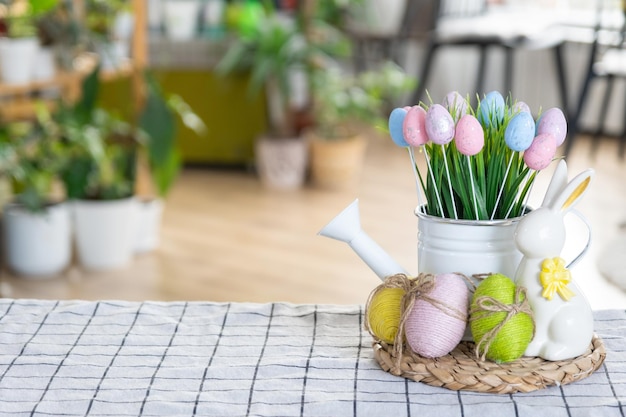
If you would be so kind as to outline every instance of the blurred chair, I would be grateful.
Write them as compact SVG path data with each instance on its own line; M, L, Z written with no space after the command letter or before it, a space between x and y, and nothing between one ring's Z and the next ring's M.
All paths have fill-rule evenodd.
M565 40L565 34L561 27L552 24L554 19L546 14L542 18L515 8L506 10L505 6L499 6L496 11L488 9L486 0L417 0L410 2L413 8L425 7L432 10L431 24L427 28L426 48L416 90L414 91L411 102L418 104L427 88L436 54L444 47L454 46L473 47L479 51L479 62L474 92L483 94L486 73L487 53L491 47L501 48L505 51L504 74L504 94L508 94L512 89L515 51L519 49L535 50L552 49L556 66L556 79L564 110L568 102L565 71L563 63L562 50ZM411 10L413 14L420 14L420 10Z
M626 6L623 1L621 11L611 7L616 4L612 1L600 0L598 3L596 23L585 74L579 94L578 100L570 121L569 137L565 150L565 155L569 154L576 136L581 129L580 122L584 111L589 111L585 107L590 87L592 81L601 79L605 81L605 91L601 102L597 125L593 134L592 151L595 151L599 138L605 134L605 123L616 79L626 79ZM623 100L624 110L623 126L620 136L619 154L623 159L626 147L626 100ZM622 14L623 20L620 28L614 25L615 13Z

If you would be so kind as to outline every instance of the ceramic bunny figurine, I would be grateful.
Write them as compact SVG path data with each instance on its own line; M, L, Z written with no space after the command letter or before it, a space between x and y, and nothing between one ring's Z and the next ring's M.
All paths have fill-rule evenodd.
M565 244L565 226L563 217L581 198L587 188L594 173L593 169L588 169L567 183L567 165L562 159L554 174L541 207L531 212L520 221L515 233L515 242L523 257L516 272L515 283L527 289L527 296L535 317L535 335L525 352L525 356L537 356L553 361L571 358L583 354L589 346L593 335L593 317L590 305L575 283L571 280L569 271L565 267L565 262L559 256Z

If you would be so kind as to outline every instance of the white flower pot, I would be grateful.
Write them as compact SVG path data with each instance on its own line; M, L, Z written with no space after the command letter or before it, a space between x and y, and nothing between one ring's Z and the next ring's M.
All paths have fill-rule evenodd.
M160 232L162 216L164 204L162 199L138 200L136 202L136 217L137 221L136 228L136 237L134 245L134 249L135 253L143 253L152 251L158 247L160 240Z
M262 183L266 188L282 190L292 190L301 188L305 181L308 162L308 146L306 141L301 137L282 139L264 137L258 139L255 144L255 156L258 173Z
M459 272L469 277L474 274L495 273L501 273L513 279L522 256L514 243L514 234L521 217L502 220L457 220L437 217L417 212L418 220L418 271L426 273L438 273Z
M129 44L128 40L122 39L108 42L101 42L96 45L96 50L99 57L102 70L109 71L118 69L124 65L129 60L130 52Z
M77 255L80 263L83 267L93 270L103 270L120 268L126 265L132 258L135 238L135 216L136 212L134 197L124 199L100 201L94 200L76 200L73 205L74 225Z
M4 207L4 233L6 249L7 265L13 272L28 278L40 278L51 277L59 274L70 264L72 251L70 213L68 205L64 203L49 206L41 213L32 213L18 204L9 203Z
M396 36L399 30L406 8L407 0L389 0L385 1L373 0L365 0L360 4L353 6L355 19L349 23L353 27L359 32L365 32L381 36Z
M0 38L0 74L2 82L9 84L25 84L31 81L32 77L32 69L35 64L36 57L39 46L37 38Z
M197 0L165 0L163 5L164 9L164 20L165 32L169 39L177 41L184 41L193 39L196 35L198 27L198 22L200 10L200 2Z
M55 77L56 73L56 63L54 50L50 47L43 47L39 46L36 51L34 63L32 70L32 80L49 80Z

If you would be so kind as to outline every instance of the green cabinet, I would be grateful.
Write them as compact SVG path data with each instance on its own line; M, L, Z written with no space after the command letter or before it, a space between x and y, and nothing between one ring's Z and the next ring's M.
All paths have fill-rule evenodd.
M179 123L177 140L185 163L194 163L220 165L246 165L252 162L254 154L254 138L266 130L265 105L262 96L252 97L248 91L247 77L219 77L209 70L197 69L190 70L176 69L155 69L154 74L165 92L178 94L185 100L204 122L207 127L206 133L201 136Z
M265 104L262 96L251 97L248 90L248 78L243 76L220 77L207 69L153 69L153 74L165 93L172 93L181 96L208 127L204 135L199 135L178 121L177 132L177 141L184 162L188 164L201 164L221 166L244 166L252 163L254 156L254 140L260 134L266 131ZM118 112L128 120L132 120L134 102L130 79L126 77L103 83L100 96L103 105Z

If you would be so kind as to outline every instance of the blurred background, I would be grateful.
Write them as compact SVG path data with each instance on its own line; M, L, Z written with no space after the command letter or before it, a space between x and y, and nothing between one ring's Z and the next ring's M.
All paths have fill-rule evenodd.
M623 2L614 0L459 0L455 1L385 0L3 0L0 9L0 173L2 177L3 260L0 287L2 297L64 299L185 300L315 303L363 303L379 280L346 244L318 236L318 231L354 199L359 198L362 228L408 271L417 274L417 220L413 212L418 201L411 162L405 149L393 144L386 127L391 109L419 103L438 103L453 90L474 102L493 89L527 104L535 117L553 106L562 109L568 124L568 137L558 151L568 162L570 177L591 166L596 172L593 185L579 207L592 226L590 250L572 272L595 309L626 307L625 180L626 106ZM578 253L588 240L585 228L575 219L568 225L567 256ZM556 163L538 174L528 205L539 206Z

